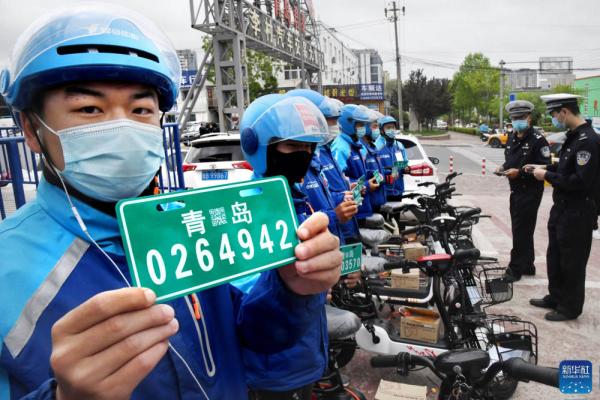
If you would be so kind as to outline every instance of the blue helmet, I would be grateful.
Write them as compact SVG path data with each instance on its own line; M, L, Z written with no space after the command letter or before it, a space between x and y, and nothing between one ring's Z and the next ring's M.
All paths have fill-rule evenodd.
M120 81L144 84L153 87L157 91L160 111L168 111L176 101L179 88L181 69L177 54L168 38L147 18L122 7L105 4L91 4L62 9L37 20L20 36L12 52L10 68L2 70L0 77L0 91L14 112L22 111L31 105L40 90L51 88L72 82L91 81Z
M369 122L369 117L367 113L357 105L353 104L346 104L341 109L340 116L338 122L343 133L350 135L354 135L356 132L355 126L356 122L362 122L366 124L370 123Z
M384 125L391 123L393 123L395 127L397 126L397 122L395 118L391 116L388 115L378 119L378 123L380 128L381 133L392 139L395 137L395 133L391 136L385 132L384 127Z
M317 106L326 118L334 118L339 117L340 108L337 103L333 102L332 99L321 94L320 93L310 89L294 89L286 93L286 96L292 96L303 97L309 100L316 106Z
M285 96L277 94L271 94L260 97L253 101L245 111L240 124L241 140L241 147L247 161L252 165L255 175L259 177L263 177L267 167L267 146L280 141L289 140L301 141L318 144L324 142L329 135L327 123L323 115L315 105L306 98L295 96Z

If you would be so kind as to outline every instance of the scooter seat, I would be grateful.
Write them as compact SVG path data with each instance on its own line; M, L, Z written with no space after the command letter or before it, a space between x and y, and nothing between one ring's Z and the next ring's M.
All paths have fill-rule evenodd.
M455 375L453 368L458 365L462 370L463 375L468 376L477 377L481 375L482 370L488 367L490 362L490 358L488 353L479 349L459 349L461 350L456 350L445 352L435 358L434 365L438 371L451 376Z
M399 201L395 201L391 202L387 202L383 204L380 208L380 211L386 213L393 214L397 214L401 212L406 205L406 203Z
M359 228L359 232L360 234L361 240L367 247L372 248L376 248L380 244L385 242L391 238L391 233L382 229L373 229Z
M375 213L373 213L373 214L361 220L361 227L369 229L382 229L384 226L385 222L384 218L381 214Z
M343 310L327 305L325 306L327 321L327 327L329 339L332 340L341 339L349 337L356 333L361 328L361 320L353 313L349 311Z

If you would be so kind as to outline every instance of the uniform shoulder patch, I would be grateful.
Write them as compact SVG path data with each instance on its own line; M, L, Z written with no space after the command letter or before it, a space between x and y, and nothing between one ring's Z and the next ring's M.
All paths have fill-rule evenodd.
M578 151L576 155L577 163L579 166L583 166L587 164L591 158L591 153L588 151L581 150L583 151Z
M551 154L549 146L543 146L540 150L541 155L545 158L549 158Z

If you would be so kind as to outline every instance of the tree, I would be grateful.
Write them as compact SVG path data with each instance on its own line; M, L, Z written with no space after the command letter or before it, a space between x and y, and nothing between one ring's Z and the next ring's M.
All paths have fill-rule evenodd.
M499 69L491 66L489 59L480 53L474 53L466 56L457 73L455 73L452 81L451 90L453 97L453 105L455 112L463 118L470 118L472 113L475 112L477 117L486 117L489 121L490 115L493 111L494 102L497 105L498 100L494 101L499 90Z
M250 102L259 97L266 94L275 93L278 87L278 82L276 76L281 70L279 64L275 63L273 58L259 51L246 50L246 62L248 78L248 87ZM214 64L209 66L207 80L215 83L215 73ZM211 42L210 38L206 36L203 40L203 50L208 52Z
M447 79L427 78L423 73L422 69L410 72L409 79L403 87L403 96L404 102L406 108L411 107L415 113L420 124L432 125L434 119L440 115L448 113L451 109L452 99L449 89L449 82Z

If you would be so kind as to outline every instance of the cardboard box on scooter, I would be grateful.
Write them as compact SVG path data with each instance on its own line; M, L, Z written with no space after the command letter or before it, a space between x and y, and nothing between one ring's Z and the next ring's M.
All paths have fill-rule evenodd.
M425 309L409 307L405 307L402 317L400 319L400 337L402 338L420 341L430 343L437 343L439 336L441 320L439 315L436 311Z
M401 269L395 269L391 271L391 286L394 288L417 290L423 285L422 274L419 270L411 270L407 273L403 273ZM426 285L426 281L423 283Z
M375 396L375 400L427 400L427 386L419 386L381 380Z
M403 250L405 259L411 261L415 261L422 257L428 255L428 248L420 243L416 242L409 242L411 243L406 243L402 245Z

